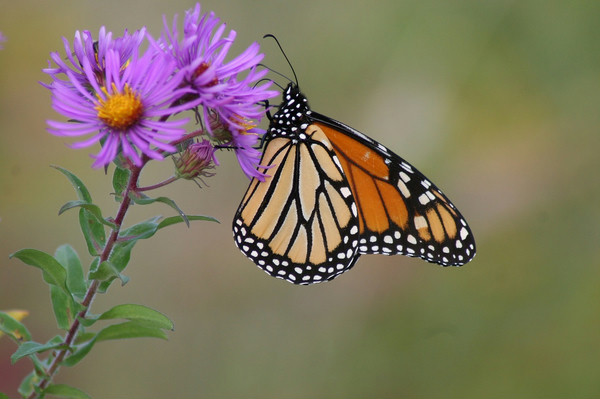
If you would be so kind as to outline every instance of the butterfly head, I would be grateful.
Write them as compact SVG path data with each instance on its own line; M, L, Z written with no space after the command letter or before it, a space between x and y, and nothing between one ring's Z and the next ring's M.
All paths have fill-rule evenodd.
M280 135L286 132L293 133L299 130L304 130L306 125L311 121L310 116L311 112L306 97L301 93L296 83L289 83L282 95L282 101L277 112L272 117L269 130L271 134Z

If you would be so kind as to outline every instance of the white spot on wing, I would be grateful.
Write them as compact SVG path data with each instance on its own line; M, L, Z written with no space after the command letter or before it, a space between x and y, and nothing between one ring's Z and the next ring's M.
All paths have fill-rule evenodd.
M469 233L468 233L467 229L463 227L461 230L460 235L461 235L461 239L464 240L465 240Z
M426 221L425 217L421 216L418 216L414 218L414 224L416 229L419 229L428 227L427 221Z
M398 181L398 183L397 185L400 191L405 198L409 198L411 194L407 187L402 181Z

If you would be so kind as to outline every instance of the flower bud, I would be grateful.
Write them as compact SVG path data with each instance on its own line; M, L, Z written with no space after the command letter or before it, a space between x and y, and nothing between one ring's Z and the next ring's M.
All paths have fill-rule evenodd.
M214 172L210 172L214 167L218 163L214 155L215 149L208 140L203 140L202 142L194 143L187 147L179 157L173 157L175 165L177 177L189 180L193 180L197 178L214 176Z
M224 122L220 116L214 111L210 110L208 113L208 123L210 127L211 136L219 143L228 143L232 141L232 133L228 124Z

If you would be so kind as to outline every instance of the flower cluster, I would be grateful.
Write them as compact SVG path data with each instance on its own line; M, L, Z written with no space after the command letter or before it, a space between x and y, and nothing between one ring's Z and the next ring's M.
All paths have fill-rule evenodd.
M160 159L177 151L175 145L200 134L206 134L219 145L234 149L243 171L250 177L264 177L256 170L261 154L254 148L264 131L256 127L264 113L263 102L279 93L269 90L270 82L259 83L268 71L257 67L263 57L256 42L230 61L225 60L236 37L235 30L225 34L226 26L212 13L202 15L200 4L185 13L181 35L176 16L170 25L164 18L164 29L160 37L154 39L144 28L129 34L127 30L119 37L115 37L102 26L96 40L89 31L76 32L72 45L63 38L66 58L52 52L51 58L55 65L43 70L53 79L51 83L44 86L51 90L54 110L68 118L70 122L48 121L49 132L58 136L78 137L82 140L71 145L75 148L85 148L100 142L101 149L94 157L93 167L105 167L119 156L134 165L141 166L149 159ZM203 128L187 135L184 126L190 118L181 117L183 111L192 111ZM207 140L200 147L206 152ZM213 151L210 155L218 165Z

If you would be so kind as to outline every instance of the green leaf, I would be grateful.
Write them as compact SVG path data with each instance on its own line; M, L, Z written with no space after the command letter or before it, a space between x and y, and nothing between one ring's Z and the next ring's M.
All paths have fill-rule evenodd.
M60 347L64 347L62 339L63 340L61 336L55 336L45 344L37 343L39 342L30 341L22 343L19 347L11 357L11 361L13 364L22 358L33 354L43 352L51 349L55 349Z
M131 175L131 171L127 169L116 167L113 176L113 182L112 180L113 187L117 196L121 198L127 187L130 175Z
M76 315L83 307L72 297L75 296L80 302L86 294L86 284L84 279L82 266L77 254L71 246L67 245L63 245L57 249L54 256L65 269L67 273L66 284L72 295L68 295L56 286L52 285L50 289L52 304L58 327L64 330L68 330Z
M18 393L24 398L29 397L34 391L34 386L38 383L41 378L34 370L25 377L22 381L18 389Z
M77 253L70 245L66 244L58 248L55 253L55 257L63 266L67 272L66 284L71 293L79 300L83 300L87 290L83 269Z
M122 275L112 262L108 261L104 261L99 265L97 269L89 273L89 279L104 281L109 280L111 281L118 277L122 281L122 285L125 285L129 281L128 277Z
M83 344L75 346L77 349L69 356L66 357L61 364L68 367L71 367L75 365L85 357L90 351L93 347L96 342L96 335L94 335L94 338Z
M157 216L141 222L122 230L119 235L119 239L124 241L127 239L133 240L142 239L146 239L152 237L157 230L159 218L161 217Z
M88 247L88 252L93 256L98 256L102 248L104 248L106 241L105 228L103 224L97 220L95 216L85 209L81 207L79 217L80 226Z
M167 197L163 197L151 198L142 194L143 195L131 195L132 200L136 203L142 205L146 205L158 202L164 203L172 208L177 212L178 212L181 217L189 227L189 221L186 215L178 206L173 200Z
M65 292L65 293L70 295L66 285L66 271L60 263L52 256L44 252L33 249L22 249L8 256L11 258L16 257L26 264L40 268L42 271L44 280L49 284L57 286Z
M68 330L74 317L75 313L73 299L58 287L54 285L50 285L50 291L52 304L58 328L64 330Z
M91 397L84 392L76 388L63 384L53 384L44 389L44 394L56 395L64 398L75 399L88 399Z
M8 395L4 393L0 392L0 399L10 399Z
M167 339L167 335L162 329L141 324L135 321L128 321L123 323L108 326L100 331L89 341L80 346L72 355L67 357L62 363L66 366L73 366L83 359L97 342L128 338L151 337Z
M65 175L69 180L75 189L79 199L87 203L92 203L92 199L90 194L88 190L80 179L75 175L71 172L61 167L57 166L51 166L56 169Z
M25 326L25 325L15 319L8 314L4 312L0 312L0 331L6 334L10 337L16 342L19 343L23 341L31 341L31 335Z
M111 325L106 327L99 332L96 337L97 342L110 340L130 338L151 337L164 339L168 339L166 333L159 328L143 325L134 321L128 321L123 323Z
M168 217L162 220L158 225L158 229L160 229L172 225L180 223L186 221L180 216L171 216L173 217ZM210 221L220 223L217 219L209 216L195 215L186 215L187 220L191 221L196 220Z
M127 319L131 321L137 321L141 325L158 328L172 330L174 329L173 322L163 314L146 306L134 304L125 304L121 305L118 305L100 315L97 320L120 319Z
M104 219L102 213L100 209L97 205L93 204L80 200L70 201L63 205L60 209L58 214L60 215L68 210L76 207L80 207L87 210L91 215L95 217L97 221L111 228L116 228L115 224Z

